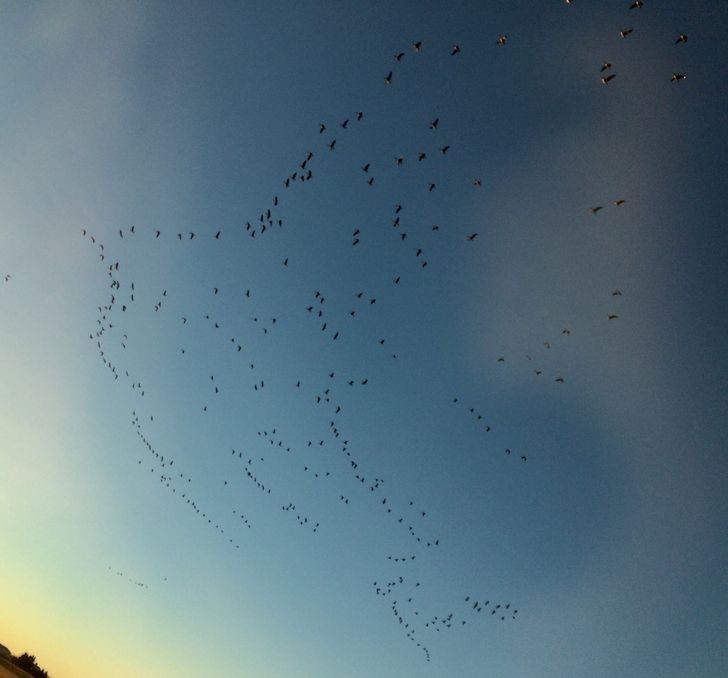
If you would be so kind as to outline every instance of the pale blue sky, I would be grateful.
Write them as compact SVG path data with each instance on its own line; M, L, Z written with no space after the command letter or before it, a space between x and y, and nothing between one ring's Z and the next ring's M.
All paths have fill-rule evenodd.
M466 3L457 8L429 3L94 3L5 3L0 24L0 144L0 275L0 340L1 586L0 643L35 653L55 678L95 676L509 676L720 676L726 674L726 283L724 82L726 8L665 1L630 10L628 1L566 3ZM269 209L284 222L260 232L259 215ZM313 179L284 188L285 177L310 169ZM142 445L140 434L165 458L166 467ZM618 77L601 85L604 60ZM400 579L386 597L373 587ZM120 379L103 364L96 341Z

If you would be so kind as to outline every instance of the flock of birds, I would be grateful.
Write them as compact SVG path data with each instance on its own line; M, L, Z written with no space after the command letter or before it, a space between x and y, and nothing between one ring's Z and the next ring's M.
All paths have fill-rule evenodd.
M125 579L129 583L141 589L150 589L150 585L148 583L135 579L126 573L119 570L115 570L110 564L107 567L108 572L120 578ZM167 577L163 577L163 581L167 581Z
M438 534L430 520L430 509L413 499L406 498L359 454L349 432L348 393L357 389L366 398L371 376L324 367L332 342L342 342L352 335L361 336L361 322L377 328L370 348L383 361L399 360L406 348L389 339L387 328L378 326L378 310L415 270L425 276L437 261L437 253L455 239L477 248L479 232L470 230L452 235L434 223L427 234L415 234L408 226L406 205L393 204L388 227L393 245L408 247L409 269L395 272L376 292L369 292L365 283L352 297L337 288L305 290L300 308L290 311L256 306L258 289L211 281L205 297L211 308L202 314L196 305L185 307L185 299L174 289L148 290L128 276L125 260L112 254L123 239L125 252L136 246L142 251L171 242L196 246L202 242L239 243L242 237L257 241L289 225L283 210L289 193L317 179L320 164L341 151L343 135L353 134L368 121L363 110L334 123L320 122L317 132L318 146L306 151L281 179L281 188L253 218L236 227L167 232L159 228L131 226L117 230L113 244L84 228L81 235L91 243L105 272L107 289L90 336L101 362L113 379L125 382L139 400L129 419L143 451L135 463L157 477L159 485L234 549L241 549L242 540L254 533L255 524L247 507L253 496L311 535L326 529L326 517L314 515L306 506L306 498L290 496L290 484L281 481L271 462L285 465L311 484L312 492L329 494L343 509L356 502L388 520L401 548L386 555L385 576L372 581L373 594L386 600L396 625L429 662L431 636L487 619L504 623L518 621L518 610L510 600L503 600L496 591L463 594L444 609L431 610L427 588L415 569L434 552L447 547L447 535ZM279 425L262 427L255 432L256 444L216 450L214 459L227 469L216 491L229 499L229 515L217 515L205 502L206 489L185 468L185 459L174 450L160 450L154 441L154 413L144 404L149 386L129 365L124 353L131 342L140 342L126 322L132 316L150 323L160 319L175 325L176 357L183 366L201 358L191 347L196 333L204 333L216 355L224 355L249 374L245 387L250 398L284 387L286 398L297 398L328 423L313 436L286 440ZM310 323L319 338L321 369L317 381L291 375L285 388L277 378L268 378L253 349L262 341L274 341L279 330L299 318ZM500 425L458 394L451 401L483 434L484 445L501 456L504 463L525 464L538 455L536 451L497 447L487 436ZM225 397L238 398L241 392L226 393L224 375L213 371L207 375L194 396L198 416L208 417ZM458 140L441 138L441 117L436 115L422 124L422 131L435 146L434 156L444 163ZM572 341L572 328L564 327L557 339L547 339L524 359L531 364L535 378L546 376L540 361L556 341ZM409 157L393 153L391 166L404 172L409 164L430 163L433 152L426 146ZM293 253L282 253L276 265L286 269L292 289L297 289L296 270L300 262ZM372 158L356 165L365 186L374 187L379 164ZM360 251L368 235L364 226L352 229L350 246ZM610 62L601 64L602 82L606 85L616 77ZM399 77L393 68L384 77L385 86L395 88ZM495 40L496 48L511 49L508 36L500 33ZM618 287L604 293L616 305L623 294ZM606 310L606 322L617 321L619 307ZM557 385L566 382L563 371L556 371L550 376ZM422 187L429 194L438 188L435 176ZM456 58L465 48L453 43L449 56ZM416 54L426 48L418 39L409 48ZM493 359L507 366L514 359L501 354ZM406 59L407 49L394 54L396 65ZM115 573L141 588L149 587L119 572ZM613 199L613 208L623 208L625 198ZM477 190L484 184L478 176L470 181ZM600 203L588 209L595 215L605 208ZM247 483L251 493L239 492L239 483ZM632 35L632 28L619 31L622 39ZM672 81L684 80L685 73L673 73ZM640 10L645 3L636 0L630 9ZM687 35L680 34L675 44L687 43Z

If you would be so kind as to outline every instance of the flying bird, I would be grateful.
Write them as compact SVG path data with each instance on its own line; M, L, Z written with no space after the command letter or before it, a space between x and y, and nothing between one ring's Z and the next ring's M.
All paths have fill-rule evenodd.
M671 82L678 82L685 79L687 77L685 74L679 73L673 73L671 78Z
M628 29L625 29L621 31L620 32L620 36L623 38L625 38L630 35L633 31L632 27Z
M459 45L458 44L454 44L451 51L451 56L453 56L459 53L460 53L461 49Z
M507 36L503 34L502 34L498 36L497 41L496 41L498 45L505 45L507 41Z
M675 43L676 45L680 43L686 43L689 37L685 34L680 34L676 40Z

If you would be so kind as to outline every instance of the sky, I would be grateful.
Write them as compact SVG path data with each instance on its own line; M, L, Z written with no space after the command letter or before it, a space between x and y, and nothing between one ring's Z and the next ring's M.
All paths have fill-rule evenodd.
M632 10L629 1L487 2L411 2L3 3L0 9L0 374L0 642L17 654L28 650L54 678L227 675L244 677L557 676L719 677L728 674L727 557L728 328L725 212L728 98L723 80L728 6L651 0Z

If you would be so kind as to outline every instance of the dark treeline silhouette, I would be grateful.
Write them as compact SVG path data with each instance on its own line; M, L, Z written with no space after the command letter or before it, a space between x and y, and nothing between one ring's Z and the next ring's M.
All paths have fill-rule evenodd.
M10 658L10 661L23 670L36 678L48 678L48 672L37 665L35 656L26 652L19 656Z

